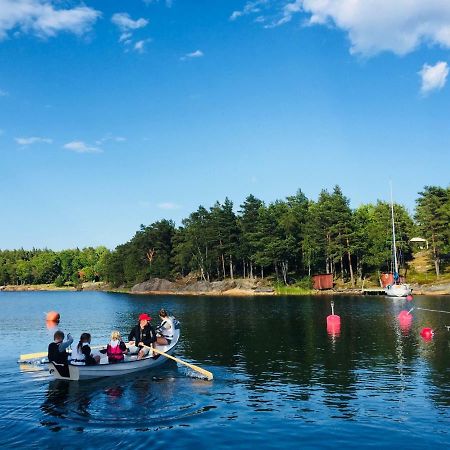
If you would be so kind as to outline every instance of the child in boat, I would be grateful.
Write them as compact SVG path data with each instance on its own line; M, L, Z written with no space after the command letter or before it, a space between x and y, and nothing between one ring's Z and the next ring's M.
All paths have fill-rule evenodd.
M109 363L116 363L124 361L124 356L128 351L126 345L123 341L119 332L120 331L113 331L111 334L111 340L108 344L106 350L106 355L107 353Z
M90 347L91 337L90 333L81 333L80 340L75 350L73 350L72 355L71 364L78 365L97 365L100 361L100 355L93 355Z
M170 345L173 338L174 326L174 321L173 317L169 315L167 311L162 307L159 312L159 316L162 323L157 327L157 345Z
M61 364L67 364L68 360L68 354L65 350L74 342L72 337L69 332L66 340L64 343L64 334L61 330L57 330L54 334L54 341L48 345L48 357L49 361Z

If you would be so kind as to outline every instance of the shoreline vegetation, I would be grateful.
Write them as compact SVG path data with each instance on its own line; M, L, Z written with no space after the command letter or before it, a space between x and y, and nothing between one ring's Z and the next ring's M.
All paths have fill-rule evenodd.
M349 286L337 285L332 289L326 290L316 290L302 286L287 286L277 283L263 282L256 280L241 279L233 280L225 280L218 282L195 282L187 284L183 283L174 283L168 280L155 278L129 288L123 287L115 287L105 282L85 282L78 286L57 286L53 284L21 285L12 285L0 286L0 292L49 291L61 292L68 291L98 291L116 293L124 293L134 295L172 295L195 296L233 296L237 297L252 296L295 296L308 295L312 296L335 295L363 295L363 289ZM412 283L413 294L431 296L450 295L450 278L427 284Z
M163 219L141 227L129 241L111 250L103 246L61 250L35 249L0 250L0 286L5 290L24 290L61 289L80 290L106 286L109 291L168 293L191 295L234 295L313 294L311 278L316 274L332 274L336 292L359 292L363 288L378 288L381 274L393 271L391 216L390 204L382 201L361 205L354 210L338 185L332 191L322 190L316 200L308 199L300 189L295 194L268 204L252 195L247 196L237 209L227 197L223 203L217 202L209 208L201 206L186 217L178 228L172 220ZM400 273L417 292L434 290L433 284L450 282L450 187L426 186L418 195L414 215L401 205L395 203L394 212Z

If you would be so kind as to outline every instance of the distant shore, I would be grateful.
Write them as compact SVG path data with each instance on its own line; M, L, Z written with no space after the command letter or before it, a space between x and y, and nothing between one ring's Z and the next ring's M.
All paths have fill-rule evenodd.
M161 279L153 279L129 288L125 287L116 288L104 282L90 282L77 286L67 286L59 287L52 284L26 285L12 285L0 286L0 291L9 292L40 291L55 291L59 292L68 291L92 291L115 292L139 295L172 295L195 296L233 296L238 297L261 296L311 295L361 295L363 291L359 288L349 288L337 287L333 289L320 291L293 287L278 288L267 283L262 283L255 280L242 279L211 282L197 281L187 284L180 284ZM413 294L438 296L443 295L450 295L450 282L443 282L424 285L412 284Z

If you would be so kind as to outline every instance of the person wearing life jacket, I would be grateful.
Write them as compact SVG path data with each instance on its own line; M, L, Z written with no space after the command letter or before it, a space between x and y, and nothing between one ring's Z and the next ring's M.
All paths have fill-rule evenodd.
M68 354L66 350L73 342L72 336L68 332L67 339L63 343L65 335L61 330L57 330L54 334L54 341L48 345L48 361L60 364L67 364L68 360Z
M107 353L109 363L116 363L124 361L124 356L128 351L126 345L121 338L119 331L113 331L111 334L111 340L108 344L106 350L106 355Z
M152 319L148 314L144 313L139 315L139 322L131 331L128 337L129 343L128 348L131 354L138 353L138 359L141 359L149 354L149 347L153 347L157 339L155 330L149 323Z
M167 311L162 307L159 312L159 316L162 323L157 327L157 341L156 341L158 345L170 345L173 338L174 328L174 322L173 317L169 315Z
M90 347L91 337L90 333L81 333L80 340L76 348L72 352L71 364L76 365L97 365L100 361L100 355L93 355Z

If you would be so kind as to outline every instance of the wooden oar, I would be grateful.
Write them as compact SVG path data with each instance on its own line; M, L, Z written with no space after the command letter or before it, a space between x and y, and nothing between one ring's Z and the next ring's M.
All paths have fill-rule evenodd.
M44 352L39 352L27 354L24 354L20 355L20 357L19 362L46 357L48 354L48 352L46 351ZM101 346L92 346L91 349L102 349L106 347L103 345Z
M150 347L144 345L144 347L154 351L155 352L165 357L173 360L181 364L186 366L195 371L200 373L206 377L209 382L213 379L213 374L210 372L202 368L192 364L186 362L182 360L164 352L155 348Z

